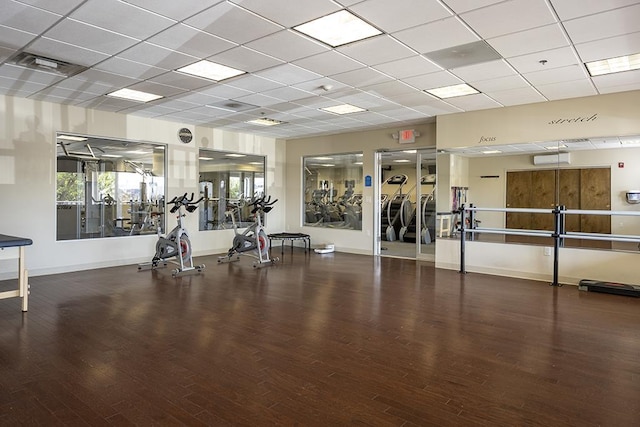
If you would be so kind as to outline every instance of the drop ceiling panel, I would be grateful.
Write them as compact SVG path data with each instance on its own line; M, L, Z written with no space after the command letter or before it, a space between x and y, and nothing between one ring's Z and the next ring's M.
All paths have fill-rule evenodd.
M230 86L226 84L216 84L211 87L199 90L199 93L206 95L213 96L222 100L228 99L229 100L234 99L237 97L243 96L251 94L250 91L235 87Z
M336 50L358 61L375 66L376 65L413 56L417 53L413 51L389 36L383 35L374 37L340 47Z
M396 0L392 1L384 0L369 0L353 6L353 11L358 15L384 31L389 33L435 21L452 16L450 12L438 2L434 1L414 0Z
M603 39L585 43L577 44L575 47L583 62L587 62L640 53L640 32Z
M274 81L263 78L256 75L249 75L247 76L243 76L233 79L228 82L228 85L234 87L246 90L252 92L263 92L268 90L278 88L284 85Z
M441 71L439 72L431 73L404 79L405 82L420 90L431 89L452 85L456 85L464 82L462 80L451 73L447 71Z
M55 87L62 88L74 91L78 91L83 92L90 94L97 95L103 95L112 91L114 86L112 85L107 85L87 80L89 79L78 77L71 77L63 80L55 84Z
M296 0L295 5L289 0L271 0L267 1L261 0L230 0L233 2L257 14L273 21L285 27L292 27L312 20L322 16L327 15L340 9L335 3L329 0Z
M112 55L122 51L139 42L136 39L119 34L77 21L70 19L66 19L45 33L45 37L71 45L77 46L103 53Z
M7 90L3 93L8 93L12 90L20 93L25 97L31 94L39 91L47 87L47 84L43 83L39 83L34 81L29 81L19 80L5 76L4 75L4 67L0 67L0 88Z
M362 87L362 90L383 98L409 93L416 91L415 88L403 83L399 81L390 81L386 82Z
M191 109L195 106L207 105L208 104L218 102L222 100L222 98L206 95L199 91L197 92L191 92L183 94L180 94L174 97L167 99L163 105L167 105L169 106L174 105L187 104L191 104Z
M27 44L34 39L37 35L24 31L22 31L4 26L0 26L0 46L3 46L7 48L20 48Z
M28 48L28 52L53 59L60 60L74 64L90 67L110 57L106 54L46 38L39 38L32 43Z
M481 81L499 77L512 76L516 74L515 70L504 60L498 60L469 66L452 69L450 72L465 81Z
M511 0L466 13L461 15L462 19L473 28L483 38L488 39L503 35L522 31L551 24L556 23L556 19L544 0Z
M443 0L443 2L455 12L459 14L472 10L483 8L490 5L504 1L505 0Z
M210 86L214 82L210 80L196 77L173 71L148 79L148 81L178 88L185 90L197 90L201 88Z
M520 73L527 73L537 71L541 71L553 68L558 68L570 65L580 64L580 62L574 51L571 47L563 47L565 48L554 49L547 51L532 54L509 58L506 60ZM541 59L547 61L546 63L540 63Z
M547 99L552 100L572 98L595 95L597 92L589 80L585 79L581 80L577 80L567 81L545 85L538 85L537 88Z
M276 32L282 29L282 27L242 9L230 3L224 2L216 5L186 20L185 23L238 44L244 44L249 42Z
M0 15L0 24L5 26L34 34L40 34L60 19L60 15L12 1L3 0L2 5L2 9Z
M244 46L239 46L208 58L208 60L234 68L248 72L254 72L273 67L282 64L283 61L246 47Z
M456 17L450 17L440 21L396 32L392 35L419 53L425 53L439 50L478 41L479 39L475 34ZM446 34L446 37L442 36Z
M196 29L183 24L178 24L148 39L149 42L166 48L197 57L207 57L224 51L232 48L237 45L230 42L205 32Z
M16 50L8 48L5 48L0 46L0 63L3 62L17 52Z
M70 12L76 7L86 0L58 0L54 1L48 0L18 0L22 3L30 5L51 12L59 14L65 14Z
M501 107L502 105L498 103L484 94L477 94L473 95L470 95L447 99L448 103L461 109L465 111L473 110L477 110Z
M324 77L300 83L292 86L294 88L313 93L315 95L322 95L327 91L324 89L329 89L329 92L342 89L349 86L340 82L328 77Z
M244 103L248 103L260 107L266 107L272 105L277 104L281 102L281 100L268 96L261 94L252 94L242 97L236 98L236 100Z
M83 72L73 78L77 80L84 81L88 83L98 83L113 88L123 88L139 82L139 80L107 72L94 69L90 69Z
M117 0L100 0L85 3L71 14L71 18L115 32L141 40L145 39L167 28L175 23L175 21L159 15Z
M39 92L29 98L43 100L54 98L61 98L53 102L56 102L66 104L73 104L83 102L94 98L98 95L82 91L76 91L58 87L50 87Z
M147 42L143 42L119 54L120 57L152 66L169 70L180 68L193 63L197 62L198 58L170 50Z
M147 0L127 0L128 3L132 4L172 19L180 21L192 16L216 4L223 2L225 0L191 0L169 1Z
M145 79L152 78L166 72L167 70L160 68L117 57L112 57L95 66L95 69L123 75L131 78L144 80Z
M559 24L553 24L528 30L501 36L489 39L488 43L505 58L517 56L569 46L569 42L562 29Z
M585 70L581 65L571 65L563 67L534 72L524 74L525 79L535 86L569 81L582 80L587 78Z
M291 30L284 30L261 38L246 44L247 47L256 50L284 61L290 62L316 54L328 51L328 48L301 35Z
M282 101L293 101L311 96L313 96L313 93L292 87L282 87L262 92L263 95L269 96L278 99Z
M506 90L498 91L493 91L486 94L496 101L505 106L509 106L526 104L546 101L547 99L533 88L529 86L530 87L525 87Z
M425 74L438 71L441 71L441 68L419 54L411 57L376 65L374 68L394 78L399 79Z
M324 75L331 76L362 68L365 65L336 51L328 51L326 52L311 56L294 62L294 64L309 70L313 70Z
M613 10L595 15L591 15L565 22L564 25L571 40L577 44L625 34L634 33L638 31L638 24L640 17L640 2L635 5Z
M640 83L640 70L632 70L634 71L629 71L613 74L594 77L593 80L595 84L598 88L606 88L613 87L621 85L632 85ZM638 101L640 102L640 98Z
M552 5L561 20L569 20L583 16L592 15L602 12L623 7L637 3L637 0L618 0L596 1L572 0L551 0Z
M490 94L496 91L501 91L520 88L530 87L530 84L519 75L513 75L511 76L501 77L493 79L478 81L469 80L470 84L479 91Z
M20 81L31 82L48 85L61 81L63 77L52 73L48 73L16 66L9 64L0 66L0 76Z

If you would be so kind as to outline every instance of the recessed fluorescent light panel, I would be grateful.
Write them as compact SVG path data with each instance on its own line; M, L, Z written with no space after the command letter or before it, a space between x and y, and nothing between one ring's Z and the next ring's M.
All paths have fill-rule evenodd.
M475 89L467 84L461 84L457 85L449 86L426 90L426 92L439 98L443 99L462 96L473 94L477 94L480 92Z
M482 151L483 154L498 154L503 152L499 150L485 150L487 151Z
M640 69L640 53L632 55L617 57L604 60L589 62L585 64L591 76L596 76L632 70Z
M244 71L229 67L206 60L203 60L177 70L177 71L188 74L213 80L216 82L247 73Z
M321 108L321 110L332 113L336 114L340 114L340 115L353 113L366 111L365 109L348 104L343 104L341 105L333 106L331 107Z
M247 155L234 153L230 153L225 155L227 156L225 157L230 157L237 158L244 157Z
M207 161L212 160L214 160L214 158L210 157L199 157L199 160Z
M259 118L257 119L251 120L247 122L247 123L259 125L264 126L272 126L282 124L285 122L267 118Z
M323 17L295 27L294 29L315 39L334 47L336 47L356 41L382 34L382 32L344 9Z
M162 96L149 93L125 88L126 89L121 89L111 93L107 94L107 96L123 99L141 102L145 103L162 98L164 97Z
M543 147L547 150L557 150L567 148L567 146L563 144L558 144L560 145L548 146Z
M410 161L411 160L403 159L396 159L398 160L393 160L393 162L398 163L409 163Z

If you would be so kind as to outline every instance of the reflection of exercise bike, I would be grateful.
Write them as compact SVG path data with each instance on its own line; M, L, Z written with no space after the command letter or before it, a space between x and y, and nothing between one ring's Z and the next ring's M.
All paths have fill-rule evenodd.
M167 265L167 258L177 257L178 261L171 261L179 266L171 272L174 277L194 272L199 272L204 269L205 265L193 265L191 245L187 232L183 225L183 219L186 215L182 210L183 207L190 213L194 212L202 198L194 202L194 193L188 198L186 193L180 197L175 197L167 204L173 204L170 210L171 213L177 213L177 225L171 232L164 237L160 235L160 227L158 227L158 240L156 244L156 252L151 262L139 264L137 270L146 270L158 268L162 264L163 267Z
M233 212L228 212L232 219L235 233L232 246L228 251L227 255L218 258L218 263L222 263L238 261L241 255L247 255L256 259L253 264L253 268L261 268L268 265L272 265L280 259L276 258L269 259L269 239L265 230L262 224L262 215L271 211L277 200L271 201L270 195L267 199L263 196L247 204L253 207L251 213L255 218L254 223L246 229L243 233L239 233L237 224Z

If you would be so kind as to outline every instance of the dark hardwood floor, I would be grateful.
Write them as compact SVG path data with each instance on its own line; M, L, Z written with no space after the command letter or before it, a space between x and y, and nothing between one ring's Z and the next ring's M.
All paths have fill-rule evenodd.
M202 275L173 279L168 270L138 272L135 265L32 278L29 311L21 314L19 298L0 300L0 425L142 425L290 425L313 426L363 425L630 426L640 426L640 299L582 292L573 287L552 288L544 283L435 269L430 265L409 260L341 254L306 254L297 247L292 254L286 249L280 265L255 271L247 258L235 264L216 265L216 257L198 258L208 266ZM14 286L12 281L0 282L0 290Z

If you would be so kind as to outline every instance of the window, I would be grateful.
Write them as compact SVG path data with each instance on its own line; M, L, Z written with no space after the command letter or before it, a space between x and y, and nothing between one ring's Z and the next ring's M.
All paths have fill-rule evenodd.
M57 224L57 240L65 240L125 236L156 233L164 229L165 146L157 144L57 133L56 188Z
M362 212L361 208L363 184L362 153L354 153L352 154L337 154L307 157L303 158L304 190L304 217L303 222L305 226L325 227L356 230L362 230Z

